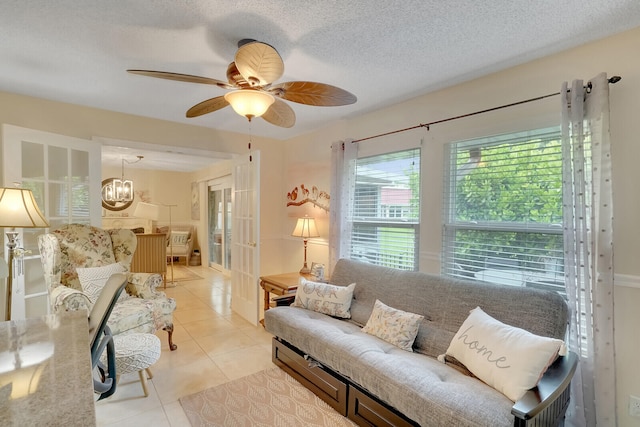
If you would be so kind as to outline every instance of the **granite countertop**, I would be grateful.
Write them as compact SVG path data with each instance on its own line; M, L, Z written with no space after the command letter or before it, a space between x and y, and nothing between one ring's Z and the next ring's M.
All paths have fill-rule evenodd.
M0 426L9 426L46 425L51 426L96 426L90 354L87 312L79 311L22 320L0 322Z

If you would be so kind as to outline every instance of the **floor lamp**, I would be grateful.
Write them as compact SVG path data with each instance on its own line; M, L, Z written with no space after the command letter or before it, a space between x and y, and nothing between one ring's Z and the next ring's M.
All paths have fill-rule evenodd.
M18 233L14 228L42 228L49 227L49 223L40 210L36 202L31 190L17 187L10 188L0 188L0 227L9 228L6 234L7 238L8 258L7 262L8 266L8 275L6 283L6 303L5 320L11 320L12 281L14 277L14 259L17 242Z

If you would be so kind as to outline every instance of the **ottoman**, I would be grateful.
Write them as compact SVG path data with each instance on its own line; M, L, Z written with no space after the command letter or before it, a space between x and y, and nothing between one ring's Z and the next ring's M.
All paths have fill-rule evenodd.
M144 333L131 333L133 334L118 335L114 337L117 381L121 375L137 371L140 379L145 397L148 397L147 380L147 374L150 380L153 377L149 367L159 359L161 352L161 345L160 340L156 335ZM106 354L102 354L101 362L106 363Z

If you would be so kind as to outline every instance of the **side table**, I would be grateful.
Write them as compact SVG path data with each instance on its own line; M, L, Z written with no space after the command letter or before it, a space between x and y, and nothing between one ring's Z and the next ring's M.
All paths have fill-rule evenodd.
M288 273L276 275L264 276L260 277L260 285L265 292L264 301L264 310L267 311L270 307L270 294L279 295L279 296L286 295L294 296L298 286L300 278L303 277L309 279L313 277L308 274L302 274L298 272L293 273ZM263 320L260 321L263 325Z

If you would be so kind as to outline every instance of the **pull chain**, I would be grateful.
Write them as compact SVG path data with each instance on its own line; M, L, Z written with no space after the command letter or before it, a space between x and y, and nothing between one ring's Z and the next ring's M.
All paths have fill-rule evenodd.
M249 156L249 162L252 162L252 155L251 151L252 147L252 124L250 119L249 124L249 140L248 144Z

